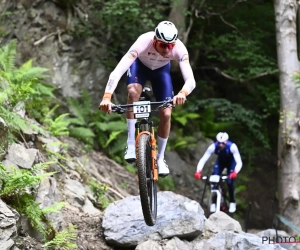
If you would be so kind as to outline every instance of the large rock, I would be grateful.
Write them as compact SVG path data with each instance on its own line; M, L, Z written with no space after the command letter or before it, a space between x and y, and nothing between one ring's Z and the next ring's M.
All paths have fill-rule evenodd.
M13 143L9 148L5 160L14 166L21 168L27 169L31 169L35 162L39 150L31 148L27 149L23 146L21 144ZM7 166L10 164L3 164Z
M20 217L18 213L16 211L12 211L1 199L0 202L0 249L3 250L9 250L14 244L13 238L17 235L17 225Z
M207 240L201 240L193 242L194 244L194 249L205 249L222 250L226 249L237 250L284 250L279 244L273 244L267 245L262 243L262 239L252 234L243 233L241 234L230 232L223 232L215 235Z
M233 219L225 213L221 211L211 214L210 216L205 222L205 230L208 230L214 233L217 233L230 231L238 233L242 233L243 232L241 226L239 222Z
M156 225L150 227L145 224L142 212L139 196L132 196L111 204L105 210L102 224L106 241L112 244L126 247L131 246L135 246L144 241L151 239L155 240L166 239L176 237L185 239L193 239L200 235L204 230L204 211L198 203L183 196L167 191L167 192L158 192L158 212Z

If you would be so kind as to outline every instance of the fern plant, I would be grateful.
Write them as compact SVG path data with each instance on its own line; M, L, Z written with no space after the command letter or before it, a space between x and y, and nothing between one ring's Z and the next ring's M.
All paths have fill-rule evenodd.
M90 95L86 89L82 89L81 99L68 98L68 102L70 107L70 112L72 115L70 119L70 124L69 128L70 136L77 138L93 147L100 146L106 154L119 163L125 163L123 158L124 150L126 144L127 128L125 119L122 116L115 114L108 115L100 111L93 106Z
M47 77L45 73L48 69L37 67L33 67L32 60L26 62L17 69L15 65L16 51L16 40L12 40L10 43L0 48L0 114L10 128L10 132L13 133L21 129L25 131L29 125L43 134L43 129L42 129L27 121L21 119L15 112L16 107L21 103L25 104L23 108L30 114L37 114L49 105L51 98L54 98L53 92L54 88L42 83L41 80Z
M69 113L64 113L53 119L53 113L59 106L60 105L55 105L45 116L44 121L43 119L43 124L48 131L53 135L56 136L69 135L69 132L68 127L71 122L69 118L68 120Z
M89 179L88 184L88 185L91 189L91 190L96 198L96 203L97 201L96 207L98 207L103 210L104 209L108 206L110 202L109 202L108 198L105 196L107 189L108 191L108 186L104 184L99 183L93 179Z
M11 167L8 173L1 162L0 164L0 172L1 174L0 179L2 180L3 184L0 192L0 196L8 196L21 194L26 193L26 189L29 187L32 188L36 188L37 184L42 180L48 176L50 176L54 174L54 172L44 173L37 175L33 175L30 171L23 169L18 169L14 167ZM47 162L42 165L50 164L52 164Z
M61 232L56 233L56 235L53 240L49 241L48 242L44 244L44 247L57 250L64 250L75 249L78 247L77 246L74 242L76 241L77 235L77 230L76 226L72 225L71 225Z
M94 145L94 142L95 134L92 128L91 129L91 124L93 117L93 108L91 99L87 91L88 90L82 89L81 96L81 98L79 99L72 98L68 98L68 103L70 107L70 110L73 116L73 117L70 118L70 122L71 126L69 128L70 136L74 137L90 145Z
M30 220L32 226L46 238L54 229L52 227L50 221L47 220L46 215L53 212L58 212L66 203L56 203L49 207L41 209L39 205L35 200L34 192L41 180L49 176L54 174L54 172L45 173L44 171L48 165L54 162L49 162L37 164L33 167L31 171L29 170L18 169L14 167L6 168L0 161L0 198L8 204L19 212L26 215Z
M127 138L127 127L125 119L121 115L115 114L107 115L99 112L98 111L96 115L97 119L92 124L95 130L97 137L98 143L103 150L109 157L113 159L117 162L121 164L126 164L123 157Z

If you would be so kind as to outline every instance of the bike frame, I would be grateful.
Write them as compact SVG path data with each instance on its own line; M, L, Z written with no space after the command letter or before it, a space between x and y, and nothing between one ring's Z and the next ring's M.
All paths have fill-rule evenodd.
M152 121L149 121L150 116L151 118L151 113L155 111L151 111L150 113L149 111L149 117L145 118L141 118L141 120L136 123L141 124L146 124L150 125L150 131L141 131L140 133L140 129L139 126L136 126L136 148L138 145L139 137L143 134L148 134L150 137L151 146L152 168L154 181L157 182L158 180L158 168L156 158L156 142L154 129L154 125ZM123 109L127 108L131 108L135 106L135 104L125 104L123 105L113 105L113 109L119 110L115 112L122 113L123 113L127 112ZM169 100L157 102L149 102L149 105L165 105L169 103L170 104L172 103L172 99ZM136 159L138 159L138 151L136 151Z
M211 188L209 199L209 208L212 203L212 199L214 194L217 196L216 201L216 211L214 212L218 212L221 211L221 205L222 195L224 195L220 192L219 188L215 189L213 189ZM223 175L222 176L218 175L212 175L210 176L204 176L201 178L205 180L209 179L210 184L215 185L216 185L221 188L221 190L223 189L222 185L221 181L222 182L227 179L227 176ZM226 198L224 197L223 197L224 199Z

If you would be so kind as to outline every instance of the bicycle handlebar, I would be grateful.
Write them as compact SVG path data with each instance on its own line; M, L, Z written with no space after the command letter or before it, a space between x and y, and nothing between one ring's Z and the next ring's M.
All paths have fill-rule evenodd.
M112 104L112 112L115 112L119 114L122 114L126 112L133 112L133 110L126 110L126 108L128 108L136 106L135 104L120 104L116 105ZM168 100L156 102L149 102L148 105L160 105L155 109L150 111L152 112L149 113L156 112L162 108L166 108L171 107L170 104L173 104L173 99L168 99Z
M218 175L220 176L220 180L223 179L221 180L225 180L229 178L229 176L227 175ZM204 180L208 179L209 181L210 176L211 176L213 175L209 175L207 176L203 176L200 178Z

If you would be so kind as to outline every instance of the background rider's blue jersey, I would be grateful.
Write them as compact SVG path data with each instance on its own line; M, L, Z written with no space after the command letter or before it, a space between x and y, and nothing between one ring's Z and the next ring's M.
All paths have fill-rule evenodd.
M218 142L215 142L215 149L214 153L218 155L218 157L220 164L222 164L231 163L234 159L233 155L230 149L231 146L233 142L232 142L228 140L228 141L225 148L222 150L220 150L218 146Z

